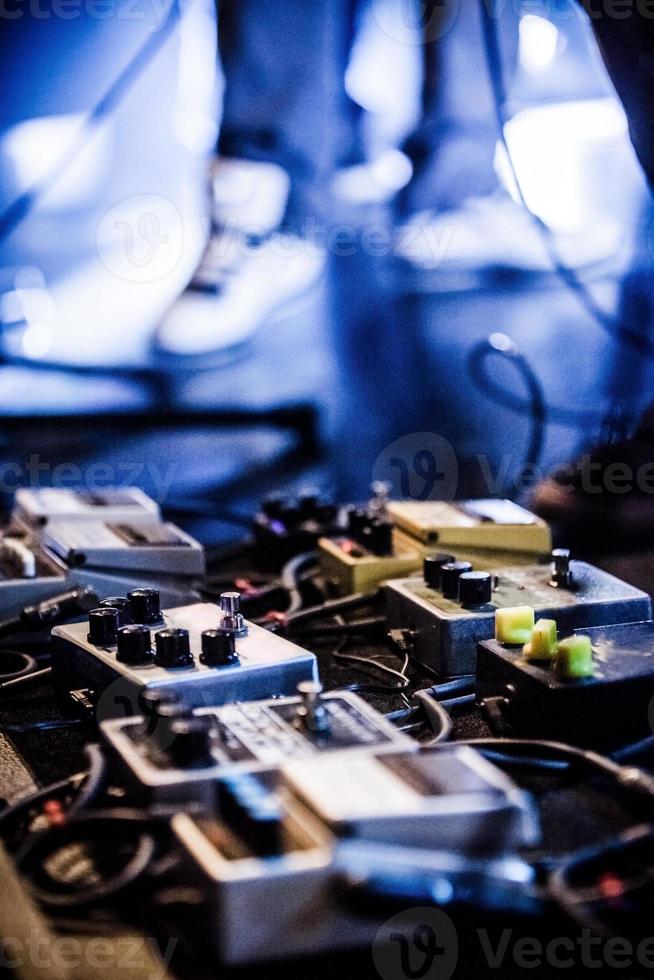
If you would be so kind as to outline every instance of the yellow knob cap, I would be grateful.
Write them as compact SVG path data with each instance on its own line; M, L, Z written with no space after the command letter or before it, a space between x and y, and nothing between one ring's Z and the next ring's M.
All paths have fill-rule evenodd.
M523 645L529 641L534 627L535 615L533 608L528 606L499 608L495 615L495 637L498 642L509 645Z
M558 644L556 662L557 669L560 676L566 679L582 679L594 676L594 666L592 656L592 647L590 637L582 635L573 635L563 640Z
M556 621L549 619L541 619L535 623L530 642L524 645L523 653L528 660L535 661L554 661L557 651L557 630Z

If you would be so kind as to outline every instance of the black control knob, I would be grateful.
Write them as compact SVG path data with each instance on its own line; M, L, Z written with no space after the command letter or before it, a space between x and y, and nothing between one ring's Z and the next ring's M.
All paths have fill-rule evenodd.
M154 661L156 665L167 669L171 669L192 666L194 662L190 649L190 638L188 630L179 628L169 628L158 631L155 635L156 651Z
M362 535L362 544L373 554L379 557L388 556L392 554L393 550L393 542L392 537L393 525L386 521L374 519L369 522Z
M441 590L444 597L450 599L458 599L459 580L462 575L472 571L472 563L464 561L455 561L442 566L441 571Z
M425 557L423 564L423 572L425 583L431 588L435 590L440 590L441 586L441 570L444 565L453 563L455 560L455 556L444 553L437 553Z
M117 660L122 663L133 666L143 665L152 661L151 635L148 627L140 624L133 624L120 627L117 633Z
M319 495L315 493L307 492L300 495L298 502L299 509L304 519L311 519L315 517L319 507L320 501Z
M262 505L262 513L268 518L272 520L279 519L287 502L283 498L275 497L265 499Z
M212 723L208 716L192 716L173 720L170 725L170 743L168 747L168 754L176 766L180 768L201 768L211 766L214 761L211 751L211 741Z
M361 541L361 537L369 522L368 516L364 510L360 508L350 508L348 511L348 532L351 538L357 541Z
M573 584L573 576L570 568L571 554L569 549L556 549L551 552L552 568L552 576L551 583L556 587L566 589L570 588Z
M473 571L460 574L458 586L458 597L461 605L470 608L479 607L489 604L492 599L492 577L489 572Z
M88 641L93 645L99 647L106 647L113 646L116 642L117 631L120 625L119 611L113 608L103 608L99 607L89 612L89 624Z
M155 715L166 705L176 704L183 709L183 703L178 693L170 688L163 689L155 688L144 688L138 695L138 705L141 712L145 715Z
M190 709L180 700L166 699L167 692L151 691L152 697L142 708L145 717L142 734L149 739L162 751L167 751L173 739L172 728L173 723L181 719L192 717Z
M239 663L239 658L235 646L235 634L233 630L227 629L211 629L203 631L201 636L202 652L199 660L208 667L219 667L235 665Z
M156 625L162 621L160 602L160 595L157 589L138 589L132 591L128 594L131 610L132 622L137 624L152 625Z
M130 600L127 597L120 596L106 598L99 603L99 608L113 608L119 611L120 624L123 626L129 625L133 622L132 617Z

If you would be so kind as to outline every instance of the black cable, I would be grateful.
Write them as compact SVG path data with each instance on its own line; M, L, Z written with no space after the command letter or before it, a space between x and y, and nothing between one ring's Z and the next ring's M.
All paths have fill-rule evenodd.
M564 263L559 253L555 235L546 223L532 211L527 202L512 154L508 145L505 128L509 120L505 109L508 103L500 43L497 27L497 12L493 4L480 0L483 34L486 57L494 99L494 104L500 140L503 146L520 202L540 233L554 270L564 284L577 299L588 314L602 330L618 343L627 344L648 357L654 357L654 341L621 323L617 319L599 306L585 285L571 268Z
M485 361L492 354L503 353L488 340L480 342L469 356L469 369L476 384L486 395L499 405L517 414L529 416L532 410L531 403L509 389L503 387L496 382L491 374L485 371ZM587 428L602 422L604 417L602 412L590 409L573 409L560 406L544 401L548 423L571 428Z
M120 104L166 41L176 25L180 13L179 0L171 0L164 18L156 31L150 32L146 41L122 70L93 108L89 111L77 135L67 150L48 172L9 205L0 216L0 243L6 239L26 218L38 202L69 168L100 126Z
M628 920L638 923L640 919L631 907L623 905L625 894L649 886L650 894L642 904L642 916L649 914L652 888L654 884L654 869L649 865L654 841L654 825L644 825L628 830L609 842L583 849L565 859L553 871L549 879L549 895L568 916L597 933L604 933L607 928L599 913L603 905L610 912L617 902L620 915L620 936L624 935L623 931ZM622 887L617 894L608 893L599 886L592 887L580 885L577 881L584 873L603 872L613 859L627 856L634 851L634 877L628 881L617 878L616 883Z
M155 835L145 828L151 823L150 815L142 811L113 809L80 814L61 826L56 826L32 837L22 846L16 856L17 866L28 881L32 895L41 905L52 910L82 908L117 896L135 883L149 868L155 857L157 846ZM113 862L123 847L130 845L132 852L124 865L111 876L98 881L98 872L94 869L91 882L77 888L68 882L58 881L50 869L53 855L58 851L68 850L78 844L83 846L102 842L108 847ZM129 840L129 833L121 837L120 830L134 831L134 840Z
M476 704L476 695L472 693L449 699L441 699L437 702L446 710L449 711L456 708L467 707Z
M375 616L354 620L350 620L344 623L337 623L319 624L315 626L299 629L294 635L297 639L325 637L342 634L358 634L372 632L376 632L386 627L387 623L385 617Z
M0 694L10 694L27 687L48 681L52 676L52 667L46 667L41 669L31 671L23 675L0 683Z
M189 500L191 501L166 503L162 510L163 515L170 517L201 517L236 526L250 529L253 521L248 517L214 504L209 501L203 502Z
M75 774L41 789L9 806L0 812L0 834L6 835L7 829L29 819L46 801L69 796L71 792L76 793L64 812L76 813L95 798L103 783L105 770L103 757L99 746L91 743L83 749L89 761L89 769L85 772ZM76 805L76 799L80 799L80 804Z
M80 718L61 719L47 720L21 724L15 724L1 725L0 731L11 734L23 734L41 731L56 731L73 727L78 727L84 723L84 719Z
M416 691L414 696L419 702L425 713L435 735L428 745L436 745L448 739L451 733L453 726L452 719L440 702L433 698L429 691Z
M26 653L15 650L3 649L0 652L0 691L8 682L25 679L28 676L33 674L37 671L38 665L34 657Z
M608 779L622 789L637 796L646 798L654 808L654 776L635 766L624 766L608 757L587 749L583 749L555 741L543 740L485 738L468 740L457 743L471 746L484 754L486 750L504 755L508 758L514 750L517 754L519 762L529 759L536 769L540 767L536 753L544 753L558 761L567 762L570 767L576 767Z
M516 344L503 335L499 335L506 343L499 343L492 335L488 340L481 341L471 349L468 355L468 368L473 379L481 389L488 393L489 387L484 369L486 359L492 355L502 356L515 365L529 392L529 414L531 429L528 443L518 477L502 488L502 495L511 496L522 488L517 484L520 477L529 472L535 472L540 462L543 452L548 421L548 411L542 386L537 376Z
M464 694L474 690L476 682L476 675L463 675L448 681L433 685L430 691L437 700L442 700L452 695Z
M9 619L0 622L0 638L11 636L22 629L22 623L20 617L17 617Z
M290 614L284 618L285 625L289 628L295 628L299 624L319 618L327 618L336 614L352 610L373 603L377 596L357 593L349 596L328 601L318 606L309 607Z
M636 743L622 747L611 754L611 758L619 762L623 761L646 752L650 752L654 750L654 736L649 736Z
M285 615L285 620L288 624L289 618L302 609L303 601L299 588L300 572L308 566L316 564L318 560L318 553L314 551L309 551L296 556L285 563L280 574L281 584L288 594L289 598L289 605Z

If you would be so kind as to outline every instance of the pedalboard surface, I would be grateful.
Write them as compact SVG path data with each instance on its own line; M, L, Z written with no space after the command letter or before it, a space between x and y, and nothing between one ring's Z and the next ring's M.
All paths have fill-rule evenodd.
M525 657L522 646L505 645L493 639L479 643L477 661L477 697L479 702L494 702L502 717L516 733L606 749L636 741L651 735L654 718L654 622L643 622L575 630L575 634L589 637L592 645L593 675L577 679L567 679L561 676L555 663L534 661ZM559 629L559 636L563 636L569 631Z
M89 612L89 622L57 627L52 631L54 681L62 697L67 701L72 691L91 690L96 697L98 718L122 717L140 712L139 697L146 691L170 692L181 697L191 707L257 699L294 692L298 682L317 678L317 663L314 655L282 638L244 620L238 611L238 593L227 593L223 607L203 602L160 612L158 593L147 589L130 593L129 602L135 608L126 624L122 623L120 610L105 605ZM125 603L124 596L104 603Z
M216 777L242 772L255 772L283 765L286 761L297 758L306 760L311 764L324 753L361 752L374 754L416 748L417 744L354 694L347 692L320 693L314 703L315 683L300 685L304 695L197 709L191 715L195 749L191 755L184 755L184 746L177 741L184 738L185 729L183 723L177 732L166 727L171 715L169 710L161 717L154 709L148 717L114 720L103 723L102 732L131 783L145 799L163 802L211 798ZM319 723L312 721L317 710Z
M415 658L429 668L444 676L452 676L475 673L477 643L494 636L496 609L531 605L539 617L550 617L557 620L561 630L568 632L591 626L647 620L651 617L651 599L646 593L585 562L566 560L566 572L558 582L550 565L517 566L476 573L468 567L457 581L454 575L454 588L445 594L437 585L428 584L424 577L390 581L384 586L388 623L391 628L408 630ZM469 604L459 596L462 582L472 590L485 586L487 591L481 604Z

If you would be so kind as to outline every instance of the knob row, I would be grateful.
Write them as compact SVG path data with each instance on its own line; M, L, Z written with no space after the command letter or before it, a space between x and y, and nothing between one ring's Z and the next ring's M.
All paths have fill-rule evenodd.
M492 576L489 572L474 571L471 563L466 561L456 561L453 555L441 553L428 556L424 559L423 572L426 584L431 588L442 593L444 598L457 601L464 607L476 607L486 605L492 601Z
M150 628L141 624L119 625L117 610L93 610L97 617L90 616L90 622L100 622L106 642L95 645L106 646L116 645L116 660L127 665L136 666L151 662L166 669L186 667L194 665L194 658L190 648L190 635L188 630L180 628L165 628L154 633L155 647L153 652ZM199 659L204 664L211 667L226 666L238 663L239 659L235 645L235 632L226 628L204 630L201 636L202 651Z

